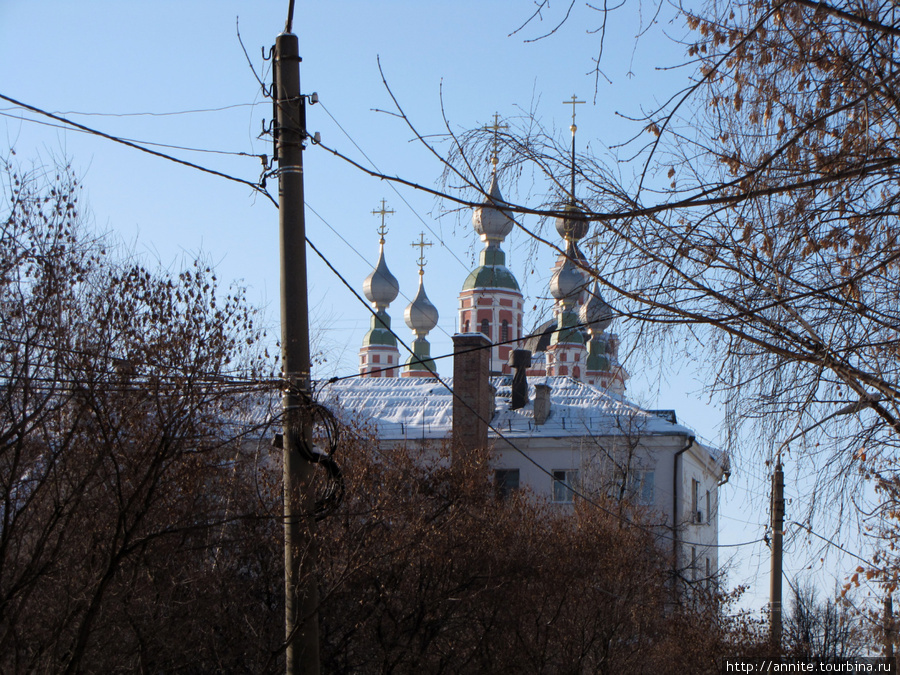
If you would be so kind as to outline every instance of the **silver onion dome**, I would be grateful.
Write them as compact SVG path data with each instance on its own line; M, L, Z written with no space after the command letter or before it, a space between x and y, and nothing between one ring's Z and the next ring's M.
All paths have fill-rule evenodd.
M418 292L412 302L406 307L404 315L406 324L413 330L418 337L423 337L438 324L438 310L428 299L424 288L423 275L420 274Z
M565 304L569 304L574 303L577 299L578 295L582 292L585 282L583 275L576 267L571 258L567 257L563 264L557 268L550 280L550 290L551 294L557 301L561 301Z
M588 233L589 223L584 214L575 204L568 203L562 209L566 216L557 217L556 224L556 229L560 236L566 240L575 242L583 238Z
M508 213L500 209L496 205L505 203L499 188L496 171L492 175L490 187L488 193L490 198L485 200L484 204L474 209L472 219L474 229L488 245L501 243L504 239L513 229L514 223Z
M595 280L592 288L589 293L589 299L586 303L582 305L579 311L579 319L581 323L586 325L593 335L597 335L606 330L612 322L613 314L612 309L608 303L604 300L600 292L599 286Z
M399 284L397 280L388 269L384 257L383 239L380 247L379 258L376 266L372 273L365 280L363 286L365 297L379 309L383 309L396 299L399 292Z

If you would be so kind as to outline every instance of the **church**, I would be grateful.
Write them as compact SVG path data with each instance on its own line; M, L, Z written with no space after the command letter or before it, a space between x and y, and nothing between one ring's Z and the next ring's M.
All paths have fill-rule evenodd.
M317 392L323 403L362 418L377 435L382 453L403 442L433 447L451 438L458 443L492 447L494 483L498 499L524 488L565 510L579 499L603 495L623 499L645 511L660 536L662 549L671 551L673 570L687 583L713 580L717 571L718 488L729 479L728 456L700 442L692 430L678 423L674 410L645 410L626 399L627 372L618 359L619 337L611 331L614 311L580 263L587 263L578 243L588 234L589 224L575 202L574 189L556 225L564 253L557 258L548 289L554 300L553 319L530 333L525 329L524 298L514 273L507 266L502 244L515 226L498 186L496 152L489 190L483 204L473 210L472 224L483 245L477 266L461 281L457 307L459 334L454 336L453 377L439 374L426 336L438 323L439 311L427 297L424 282L424 257L420 253L418 290L404 312L405 322L415 335L408 357L401 354L388 310L400 291L385 259L384 204L377 266L364 281L363 292L372 306L371 324L359 351L359 376L321 384Z

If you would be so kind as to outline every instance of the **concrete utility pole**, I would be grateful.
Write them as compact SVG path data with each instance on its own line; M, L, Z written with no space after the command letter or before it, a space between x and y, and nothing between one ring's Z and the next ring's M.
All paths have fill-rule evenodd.
M780 649L782 634L782 583L783 533L785 509L784 498L784 477L780 451L779 452L772 480L772 501L771 505L772 547L770 589L770 642L774 648Z
M312 449L311 419L305 405L311 397L306 254L302 152L306 136L305 101L300 92L298 38L290 32L290 18L285 31L276 38L274 63L275 71L275 96L277 114L275 122L276 148L279 167L279 215L281 282L282 361L285 384L283 396L283 469L284 491L286 672L290 675L319 675L318 592L315 573L313 464L304 458Z

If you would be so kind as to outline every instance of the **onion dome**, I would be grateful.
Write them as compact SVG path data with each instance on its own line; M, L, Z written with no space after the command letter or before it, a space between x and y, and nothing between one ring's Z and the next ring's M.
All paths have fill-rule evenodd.
M462 290L494 288L516 291L520 291L519 285L514 275L505 265L505 254L500 248L486 248L480 252L480 265L469 274L464 282Z
M475 208L472 217L473 226L483 241L487 242L489 246L498 246L513 229L514 222L508 213L498 208L497 205L505 203L499 188L496 172L492 172L491 183L488 193L490 198L485 199L484 205Z
M365 279L363 288L366 298L378 309L384 309L396 298L399 292L399 284L397 280L388 269L384 257L384 242L382 238L381 242L378 262L373 272Z
M553 297L564 305L570 305L574 303L583 289L585 282L584 278L582 274L575 265L571 258L567 257L563 264L556 269L550 281L550 292Z
M430 301L427 297L424 289L423 276L424 275L420 274L418 291L416 296L413 300L407 307L404 314L406 323L415 333L419 338L423 337L438 324L438 310Z
M613 316L612 309L609 305L603 298L600 292L599 286L595 280L593 287L589 293L589 298L587 302L581 306L579 313L580 322L585 325L592 335L598 335L609 327L612 321Z
M557 218L556 223L556 227L558 234L567 241L577 241L583 238L588 233L589 223L584 214L574 203L568 203L562 209L565 215Z
M500 289L519 292L520 288L516 278L505 265L506 257L499 245L512 230L514 223L508 213L496 207L496 204L505 203L499 189L496 171L492 175L489 193L490 197L485 203L474 210L472 220L474 228L486 246L480 253L479 266L470 272L463 284L462 290L485 289Z

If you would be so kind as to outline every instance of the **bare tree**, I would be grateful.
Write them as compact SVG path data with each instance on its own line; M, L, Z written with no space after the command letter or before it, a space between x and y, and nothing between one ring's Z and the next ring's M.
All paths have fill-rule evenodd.
M842 598L828 599L824 602L819 601L815 586L802 582L798 585L792 587L792 598L790 608L785 624L785 651L796 657L828 659L852 657L862 655L865 649L863 625L861 619L850 609Z
M750 654L764 645L764 635L745 613L732 614L733 598L712 594L673 604L669 557L659 549L651 528L627 526L615 514L612 500L596 497L607 505L605 512L577 501L573 512L562 512L525 490L497 500L491 484L488 453L473 453L449 463L449 449L440 454L413 444L374 454L364 437L342 449L349 496L336 517L325 521L321 529L323 662L329 672L385 673L534 672L717 672L723 655Z
M240 289L221 293L214 272L200 259L178 274L145 268L138 260L117 258L109 238L89 233L79 209L79 185L67 167L21 171L5 163L0 245L0 668L5 672L239 671L261 672L281 644L278 616L280 561L276 539L278 528L249 481L235 479L253 475L253 458L243 446L267 362L256 346L263 334Z

